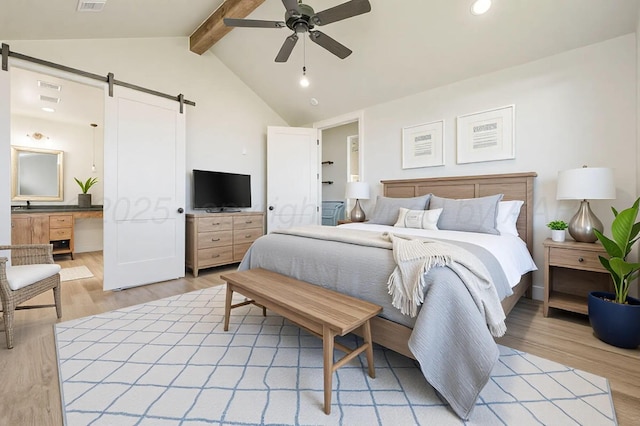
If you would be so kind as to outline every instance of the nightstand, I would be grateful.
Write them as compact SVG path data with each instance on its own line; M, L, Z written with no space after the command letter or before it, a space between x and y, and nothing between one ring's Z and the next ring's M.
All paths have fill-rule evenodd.
M362 222L353 222L349 219L342 219L337 221L337 225L352 223L364 223ZM365 222L369 221L367 220L363 221Z
M547 318L550 307L567 311L588 315L588 294L592 291L613 291L613 287L609 272L600 264L599 255L607 256L606 252L600 243L584 243L572 241L555 242L550 239L546 239L543 244L545 249L544 282L544 303L543 314Z

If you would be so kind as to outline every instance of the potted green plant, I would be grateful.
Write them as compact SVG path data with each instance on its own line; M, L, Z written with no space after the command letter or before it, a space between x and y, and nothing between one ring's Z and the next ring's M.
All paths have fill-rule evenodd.
M97 177L89 178L84 182L74 177L74 180L77 182L81 189L82 193L78 195L78 206L84 208L90 208L92 203L91 198L91 194L88 193L89 189L98 182Z
M640 345L640 300L628 296L630 284L640 275L640 263L630 262L626 259L639 237L640 229L640 222L636 222L640 203L639 197L631 207L619 212L611 207L615 218L611 226L611 239L597 230L593 231L607 253L609 257L599 256L601 264L609 271L616 293L594 292L589 293L588 308L590 322L597 337L609 344L619 347L632 349Z
M561 220L554 220L548 223L547 222L547 227L551 229L552 233L552 240L558 242L562 242L565 240L566 230L568 228L568 224Z

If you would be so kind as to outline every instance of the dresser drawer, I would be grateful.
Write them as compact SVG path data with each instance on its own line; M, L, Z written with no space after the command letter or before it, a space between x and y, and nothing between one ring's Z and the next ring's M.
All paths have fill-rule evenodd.
M49 234L49 238L51 241L55 241L71 239L72 232L72 228L50 228Z
M199 233L197 237L198 241L197 245L198 249L216 247L231 246L233 239L233 234L231 230L225 231L205 232Z
M554 247L550 247L549 258L549 265L558 266L576 269L580 269L601 272L609 272L600 264L599 255L607 255L603 252L575 249L566 249Z
M231 231L233 222L231 217L217 217L206 217L198 218L198 232L224 231L227 230Z
M250 247L252 243L247 243L243 244L234 244L233 249L233 257L234 261L240 262Z
M199 249L197 255L198 259L198 263L200 268L229 263L233 262L233 255L231 247L213 247L215 248Z
M259 228L261 231L264 227L263 222L263 215L251 215L248 216L233 217L233 226L234 230L238 230L252 228Z
M73 215L49 215L49 222L50 228L69 228L73 226Z
M234 230L233 235L233 245L237 244L250 243L254 241L258 238L263 235L262 228L254 228L252 229L246 229Z

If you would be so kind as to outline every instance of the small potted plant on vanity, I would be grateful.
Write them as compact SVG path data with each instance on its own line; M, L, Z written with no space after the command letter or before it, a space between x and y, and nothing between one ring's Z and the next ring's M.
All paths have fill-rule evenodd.
M551 230L552 236L552 240L556 242L561 242L565 241L566 229L568 228L568 224L561 220L555 220L548 223L547 225Z
M92 203L91 198L91 194L88 193L89 189L98 182L97 177L89 178L84 182L74 177L75 181L77 182L81 189L82 193L78 195L78 206L84 208L90 208Z
M599 256L601 264L610 272L615 293L599 292L590 292L588 302L588 310L590 322L597 337L604 342L618 347L633 349L640 345L640 300L628 296L629 286L640 275L640 263L627 262L627 257L631 251L634 244L639 239L640 225L636 220L639 211L640 197L632 206L619 212L612 207L615 218L611 226L612 240L597 230L593 231L602 244L609 257Z

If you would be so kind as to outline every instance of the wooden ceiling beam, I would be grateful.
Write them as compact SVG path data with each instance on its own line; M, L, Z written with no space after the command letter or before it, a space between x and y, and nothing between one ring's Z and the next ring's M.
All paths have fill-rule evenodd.
M245 18L266 0L226 0L194 31L190 37L190 50L195 53L201 55L209 49L233 28L224 25L223 18L227 17L234 18Z

